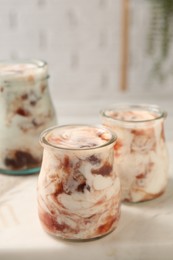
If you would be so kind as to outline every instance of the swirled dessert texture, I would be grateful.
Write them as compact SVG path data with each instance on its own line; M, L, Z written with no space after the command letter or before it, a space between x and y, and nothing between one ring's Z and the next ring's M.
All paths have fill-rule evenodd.
M113 144L101 146L108 143L111 136L108 131L104 131L97 128L87 127L70 127L63 130L63 128L53 130L46 136L46 140L56 147L50 149L45 147L44 151L43 160L38 182L38 200L39 216L44 229L50 234L68 239L90 239L105 235L117 227L120 215L120 183L115 171L113 164L114 156ZM71 148L69 151L65 148ZM55 148L60 147L64 149Z
M122 192L122 200L133 202L137 202L149 200L160 196L165 190L167 184L168 174L168 157L164 132L163 118L156 112L146 110L136 109L131 110L125 109L123 110L109 110L105 113L107 117L102 117L103 124L117 134L118 139L114 147L115 150L116 164L117 171L121 180Z
M1 120L0 129L1 134L0 137L0 169L11 170L21 170L40 167L42 156L42 150L38 141L40 133L46 128L56 124L56 115L48 91L47 72L47 65L39 67L37 63L7 63L0 63L0 122Z

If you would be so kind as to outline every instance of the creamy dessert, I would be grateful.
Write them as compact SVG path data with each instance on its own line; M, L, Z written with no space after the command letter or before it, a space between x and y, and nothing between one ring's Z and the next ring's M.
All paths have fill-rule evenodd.
M116 139L109 130L102 127L79 125L71 125L52 128L45 131L41 136L41 143L44 149L42 165L38 180L38 209L40 220L45 230L49 233L56 236L68 239L89 239L102 236L112 231L117 226L120 214L120 181L116 174L114 166L114 147Z
M116 160L116 169L121 181L122 191L122 200L133 202L146 201L160 196L166 188L168 176L168 157L164 132L164 125L165 113L160 111L157 106L119 106L117 105L112 108L104 110L102 113L102 121L105 126L113 131L118 135L118 139L114 147Z
M37 60L31 60L33 61L11 62L0 62L0 133L1 131L0 140L0 172L17 174L38 171L38 167L40 167L42 156L42 150L38 141L41 132L46 128L56 124L56 118L55 113L48 90L48 67L45 62Z

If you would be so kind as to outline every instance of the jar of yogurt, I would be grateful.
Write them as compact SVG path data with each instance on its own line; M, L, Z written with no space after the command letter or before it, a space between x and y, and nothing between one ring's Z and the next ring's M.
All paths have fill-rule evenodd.
M46 62L39 60L26 60L24 61L6 61L0 62L0 139L0 173L15 174L28 174L38 172L40 168L42 157L42 148L40 147L39 140L40 133L46 128L56 124L56 117L53 105L49 94L48 83L48 67Z
M120 215L120 181L115 171L114 164L115 157L113 148L116 142L116 138L109 130L99 126L77 125L67 125L65 126L55 127L47 130L42 133L40 141L44 149L42 165L38 180L38 207L39 217L43 227L47 232L55 236L67 239L80 240L96 238L109 233L117 227Z
M122 191L122 200L133 202L147 201L148 200L153 199L161 195L165 190L168 178L168 157L164 131L164 121L166 117L166 113L157 106L153 105L115 105L101 112L102 124L113 131L117 134L118 139L114 147L115 151L117 173L118 173L121 181Z

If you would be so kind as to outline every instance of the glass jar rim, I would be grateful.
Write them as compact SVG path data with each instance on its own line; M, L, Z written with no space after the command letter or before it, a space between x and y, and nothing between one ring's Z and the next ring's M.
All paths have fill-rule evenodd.
M138 123L147 123L155 121L167 117L167 113L166 111L162 111L158 105L150 104L139 104L120 103L116 104L113 104L110 106L106 108L101 110L100 113L102 117L110 119L116 122L127 123L133 123L131 124ZM156 115L154 118L137 120L129 120L114 118L113 117L108 115L107 112L111 111L116 112L124 110L122 109L126 110L131 109L135 110L136 109L143 111L147 111L149 112L156 113Z
M32 82L33 80L32 76L34 76L34 81L44 80L45 79L49 78L48 71L48 65L46 61L39 59L31 59L27 58L29 59L24 59L4 60L0 60L0 70L0 81L6 83L14 81L16 81L19 83L24 81L22 80L29 80ZM4 69L3 71L3 67L4 65Z
M40 144L44 147L53 148L58 150L77 151L86 151L99 149L105 147L114 143L117 141L117 135L110 130L105 127L101 125L97 125L79 124L67 124L69 125L65 125L55 126L51 127L43 131L40 136ZM91 128L100 129L104 130L110 134L110 140L106 141L102 144L97 146L81 148L73 148L63 147L51 144L51 143L47 141L46 136L51 132L56 129L68 128L69 127L87 127Z

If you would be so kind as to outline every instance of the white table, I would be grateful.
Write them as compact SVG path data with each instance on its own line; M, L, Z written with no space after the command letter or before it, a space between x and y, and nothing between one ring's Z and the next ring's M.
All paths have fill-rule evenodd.
M136 204L123 204L121 217L118 228L110 234L100 239L88 242L71 242L55 239L45 233L40 224L37 213L36 187L38 175L22 176L9 176L0 174L0 260L18 260L22 259L27 260L52 260L56 259L63 260L79 260L83 259L96 260L151 260L173 260L173 142L169 140L168 145L170 156L170 163L169 182L166 192L159 198L148 202ZM94 122L95 118L88 115L88 117L83 118L83 122ZM70 119L69 123L75 122L80 123L67 116L65 116L63 123L66 123ZM65 111L63 116L68 114ZM99 109L99 105L96 107Z
M173 260L173 143L168 144L170 155L170 170L169 183L166 192L159 198L148 202L137 204L122 204L122 212L119 227L112 233L103 238L89 242L68 242L61 240L55 239L48 235L43 231L37 216L36 188L38 175L24 176L25 177L0 175L1 187L6 187L6 189L1 188L0 201L0 260L18 260L22 259L27 260L31 259L35 260L39 259L44 260L48 259L73 260L89 259L92 260L110 260L114 259L119 260L142 260L155 259L160 260L164 259Z

